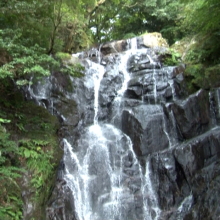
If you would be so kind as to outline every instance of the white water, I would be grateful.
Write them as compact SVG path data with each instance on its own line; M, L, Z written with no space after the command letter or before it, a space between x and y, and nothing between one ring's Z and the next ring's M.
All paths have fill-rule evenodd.
M80 139L76 142L72 141L76 137L69 137L63 140L64 146L64 158L65 170L64 179L68 188L66 196L74 199L74 210L77 220L162 220L165 212L175 213L177 220L182 220L193 204L193 196L189 195L180 202L178 208L174 207L175 210L161 210L157 195L158 185L158 181L163 185L162 180L158 180L156 176L151 168L150 155L147 161L142 160L142 167L136 157L130 138L120 130L109 124L105 124L98 120L99 110L99 91L101 82L105 72L104 66L87 60L90 67L85 78L84 84L91 94L91 101L94 97L94 103L85 104L82 95L80 98L88 108L90 104L94 111L93 124L85 128L84 130L80 130L85 123L81 120L79 123ZM124 107L122 101L130 78L130 74L127 70L127 61L135 52L137 46L135 41L131 40L130 45L132 49L120 55L116 56L117 60L116 75L119 71L124 79L121 88L116 91L117 95L112 103L117 107L117 114L121 115ZM155 127L162 126L164 132L171 146L177 143L177 128L173 112L171 109L159 125L155 123ZM31 96L38 100L41 105L44 105L45 99L49 99L51 95L48 88L52 87L52 82L47 78L45 84L34 87L29 85L28 90ZM159 107L155 105L150 105L149 109L159 110L157 111L150 110L138 116L144 120L150 118L152 112L156 113L161 112ZM156 90L157 83L156 81L159 77L154 69L154 90L155 103L159 100L160 89ZM165 78L172 88L173 99L175 99L175 91L173 81ZM169 173L169 169L175 168L172 163L165 163L164 167ZM51 103L52 110L56 108L57 103L52 98ZM218 99L218 108L220 105L220 95L219 91L214 98ZM134 211L139 212L141 216L131 216ZM61 115L63 122L67 123L68 119ZM132 114L133 108L125 109ZM57 215L53 215L53 219L60 219ZM219 107L217 112L212 112L220 115ZM150 63L154 62L149 55ZM169 118L169 123L166 125L167 118ZM69 219L63 215L62 219ZM101 57L97 58L100 64ZM172 133L171 137L168 136Z
M98 115L99 103L98 101L99 97L99 93L100 83L102 79L105 72L105 70L104 66L101 65L90 61L88 61L90 65L90 69L89 67L87 75L91 75L93 79L94 91L94 124L97 124L98 122Z
M94 87L94 116L93 125L85 128L81 133L80 137L75 146L71 146L67 140L64 140L65 148L64 147L65 174L64 178L73 195L77 220L124 220L128 219L149 220L158 220L160 216L161 211L158 206L158 203L152 180L153 175L150 168L150 162L146 162L146 171L144 175L142 168L134 153L132 143L129 137L120 130L109 124L103 124L98 121L99 109L99 94L100 84L106 71L104 66L100 65L100 58L98 64L87 60L90 67L86 75L88 81L84 82L88 88ZM115 114L112 118L121 116L122 110L121 108L123 97L130 79L130 74L127 69L127 60L136 52L137 44L136 39L130 39L130 46L131 49L118 56L116 63L117 67L115 67L119 73L123 75L123 80L121 88L116 91L117 95L114 100L113 104L115 107ZM154 85L154 93L155 103L157 102L156 79L156 72L155 68L153 73ZM140 210L139 217L132 215L136 210L135 204L138 204ZM170 143L169 135L166 130L166 126L163 119L163 129ZM150 63L156 64L149 55ZM141 193L136 195L135 191Z
M151 64L154 66L153 71L152 78L153 76L153 84L154 88L153 86L153 92L155 104L157 103L157 84L156 73L156 69L155 68L156 64L154 60L152 59L150 55L147 55L148 59L149 57L150 63Z
M137 42L135 38L131 38L133 39L129 39L130 45L130 49L124 52L123 55L120 56L117 62L117 68L119 72L123 74L123 82L121 87L117 92L117 96L115 97L113 105L115 106L112 121L113 125L117 119L121 117L121 105L123 97L124 94L127 88L127 85L130 79L130 74L127 69L127 62L130 57L137 51Z
M68 142L64 139L65 148L64 159L66 163L65 170L66 172L65 179L72 192L74 197L77 215L80 220L92 220L113 219L124 220L124 215L122 212L123 209L128 209L127 198L129 198L129 203L134 202L134 197L127 186L122 183L125 168L123 164L124 158L130 154L130 157L134 158L133 166L138 168L136 170L142 177L141 168L136 158L132 148L132 144L130 138L122 133L122 132L111 125L107 124L102 126L95 124L86 129L85 133L78 143L79 151L74 153L72 148ZM82 148L86 145L87 149Z
M144 206L147 214L145 216L144 220L153 220L151 219L157 220L159 219L161 211L158 205L158 203L157 199L156 194L154 191L152 183L152 175L150 167L150 157L147 161L146 166L145 179L145 183L144 187L145 193L143 194L147 195ZM155 217L152 216L152 210L153 212L153 213Z
M132 51L136 51L137 49L137 39L135 38L131 38L130 41L130 50Z
M191 194L185 198L180 205L177 210L177 212L179 215L178 214L177 220L182 220L184 215L183 214L183 213L187 213L190 209L193 203L193 201L194 199L192 194Z

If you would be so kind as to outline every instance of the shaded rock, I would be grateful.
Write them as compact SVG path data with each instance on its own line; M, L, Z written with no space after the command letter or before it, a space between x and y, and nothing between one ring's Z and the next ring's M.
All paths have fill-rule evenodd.
M172 106L172 110L174 114L177 124L180 130L183 137L187 139L194 137L209 129L209 121L210 123L209 114L209 105L208 94L204 90L200 90L200 91L193 95L192 95L181 103L174 103Z
M100 88L99 91L99 100L100 106L109 106L117 94L117 92L121 87L123 80L123 76L120 72L113 70L105 73L101 82Z
M218 219L220 211L218 194L220 187L220 128L209 130L212 126L216 126L220 121L220 93L218 88L209 96L207 91L202 90L184 99L184 64L177 67L164 67L160 64L158 52L160 48L152 48L161 40L161 36L156 33L151 40L146 35L133 39L107 43L101 47L92 49L79 59L90 58L80 61L86 68L85 78L73 79L58 73L54 74L53 78L47 78L44 85L32 86L31 94L39 103L47 108L56 115L60 115L63 126L58 132L60 137L67 138L71 145L71 150L65 151L65 165L59 173L58 186L67 168L73 179L78 175L79 181L73 187L71 178L69 184L75 191L71 192L70 187L64 190L64 186L56 188L53 195L53 201L50 201L48 213L52 212L58 216L48 218L72 219L77 218L74 213L78 204L73 204L73 199L78 193L86 198L82 204L90 208L92 214L98 214L93 219L112 219L117 220L128 219L132 220L155 219L167 220ZM94 89L95 81L103 72L98 95L98 119L97 126L89 126L94 123ZM134 47L140 48L140 50L130 54L130 58L123 63L123 68L119 68L122 53L118 53ZM119 94L128 70L129 78L127 84L127 88L124 94ZM86 188L80 188L86 182ZM82 172L86 179L81 178ZM62 198L56 198L56 194ZM122 132L114 127L120 128ZM93 133L88 129L92 128Z
M119 53L128 49L128 44L126 40L121 40L119 41L115 41L108 43L105 44L101 46L101 51L103 55L106 55L112 53Z
M136 154L139 156L147 155L154 152L165 149L169 146L169 143L167 135L165 131L163 114L160 106L154 105L156 106L150 105L142 105L135 107L131 110L124 110L122 114L122 131L128 135L131 139L133 143L133 147Z
M63 125L67 125L75 127L78 123L80 119L79 116L76 103L74 100L68 99L63 98L62 100L61 98L59 102L55 102L54 101L53 106L56 110L56 114L58 114L61 118ZM61 116L62 114L62 118Z
M196 172L202 169L203 167L207 166L217 160L220 156L220 150L219 146L220 142L220 132L219 128L216 128L216 129L209 131L203 135L200 136L187 143L184 144L177 148L174 152L176 158L179 163L183 168L185 172L185 174L189 182L191 182L191 179L195 176Z

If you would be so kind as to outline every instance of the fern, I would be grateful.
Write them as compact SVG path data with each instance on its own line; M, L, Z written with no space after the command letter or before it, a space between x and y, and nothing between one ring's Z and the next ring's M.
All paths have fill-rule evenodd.
M10 135L5 128L5 127L0 124L0 189L1 187L0 196L0 219L9 220L18 220L22 219L22 202L20 194L20 188L17 183L17 179L21 177L22 173L26 170L19 168L21 167L14 166L12 160L18 156L18 151L17 146L15 142L10 140ZM11 121L6 119L1 119L1 123L8 123Z
M32 177L31 182L32 188L33 186L36 191L36 198L52 174L54 169L54 164L51 163L51 159L53 158L53 150L52 150L48 141L42 140L32 139L34 140L21 140L20 143L19 152L22 157L25 158L26 164L29 170L32 174L33 178Z
M20 177L21 177L21 172L24 172L24 169L19 168L11 166L10 167L6 167L0 168L0 180L3 179L11 179L9 180L13 181L13 179Z

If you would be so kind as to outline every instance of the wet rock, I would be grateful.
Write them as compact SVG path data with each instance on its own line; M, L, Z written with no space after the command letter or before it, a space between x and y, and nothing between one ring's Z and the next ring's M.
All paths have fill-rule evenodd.
M109 106L112 102L114 98L117 94L117 92L121 87L123 79L123 75L118 72L113 70L113 71L106 72L101 82L100 88L99 91L99 100L100 106L104 107L105 106Z
M194 176L197 171L208 165L212 163L218 159L220 155L220 147L219 149L220 137L219 128L216 128L187 143L182 145L176 149L174 153L177 160L181 165L185 171L185 175L187 176L188 181L190 181Z
M102 54L106 55L112 53L119 53L128 49L129 48L128 44L126 40L123 40L119 41L115 41L108 43L105 44L101 46L101 50Z
M154 54L150 55L150 53L148 54L144 52L139 54L138 53L130 57L127 64L127 67L130 72L136 72L147 69L156 69L160 68L160 65L150 57L155 55ZM150 52L152 52L151 50Z
M59 73L54 74L53 78L47 78L44 85L40 83L32 87L30 95L56 115L60 116L63 128L58 131L60 137L67 138L71 143L73 151L65 151L65 164L59 174L58 183L55 188L48 206L49 219L81 219L75 213L80 201L74 198L79 193L75 189L86 183L86 188L81 189L82 194L86 198L82 205L90 207L90 212L95 215L94 219L108 219L121 220L128 219L132 220L155 219L167 220L218 219L220 215L219 201L220 184L220 128L214 127L220 123L220 92L217 88L210 97L207 91L202 90L188 97L185 96L184 83L184 65L173 67L164 67L160 62L159 52L161 48L154 48L154 40L147 42L148 37L137 37L139 38L107 43L79 57L80 61L86 68L85 77L74 80ZM103 73L103 77L100 82L98 101L98 117L97 126L90 126L94 121L94 79L97 79L99 73ZM119 70L121 52L132 48L132 45L142 50L130 53L130 58L123 63L123 68ZM73 179L68 184L59 184L68 167ZM130 77L127 84L127 89L123 95L119 93L124 81L126 70ZM78 175L79 181L72 185L74 178ZM156 40L160 40L160 36L155 34ZM91 127L94 129L92 134L88 131ZM64 140L61 147L65 149ZM83 173L85 179L80 179Z
M209 125L210 121L209 116L209 105L208 94L204 90L200 90L200 91L193 95L192 95L188 98L182 102L178 103L174 103L172 106L172 111L173 111L176 122L181 132L182 136L186 139L188 139L200 134L209 129Z
M169 146L168 138L165 131L163 114L160 106L155 105L143 105L135 107L129 111L124 109L122 116L122 131L126 133L131 139L133 143L133 147L136 154L139 156L147 155L154 152L165 149Z
M173 94L172 92L172 88L170 87L166 88L166 89L163 95L165 99L166 98L167 99L172 98Z
M211 110L213 113L215 123L219 125L220 123L220 107L219 109L220 103L220 88L216 88L210 95L210 104Z

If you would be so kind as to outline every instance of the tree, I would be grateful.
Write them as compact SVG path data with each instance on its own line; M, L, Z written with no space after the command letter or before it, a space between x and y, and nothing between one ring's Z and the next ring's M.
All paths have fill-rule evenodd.
M182 0L186 4L182 15L183 19L182 21L181 28L184 29L188 36L189 35L194 36L194 41L195 41L194 45L191 49L188 54L188 59L192 61L197 63L201 62L207 65L212 64L216 64L220 62L220 44L219 40L220 32L220 2L217 0L211 0L207 1L203 0L194 0L193 2L186 0Z
M22 34L23 44L27 46L32 46L36 44L44 48L49 48L49 36L51 32L51 23L48 14L52 14L52 6L48 0L41 0L37 1L33 0L12 0L3 2L0 9L1 19L0 29L5 29L5 28L14 30L19 29Z
M143 0L139 1L129 0L130 1L105 0L103 4L96 8L90 16L90 20L89 27L94 29L94 36L95 40L99 42L111 40L116 39L120 39L129 34L136 35L142 34L147 31L150 32L162 32L167 39L172 43L177 39L181 38L181 32L177 25L179 19L178 15L183 6L179 1L169 0L149 0L147 1Z

